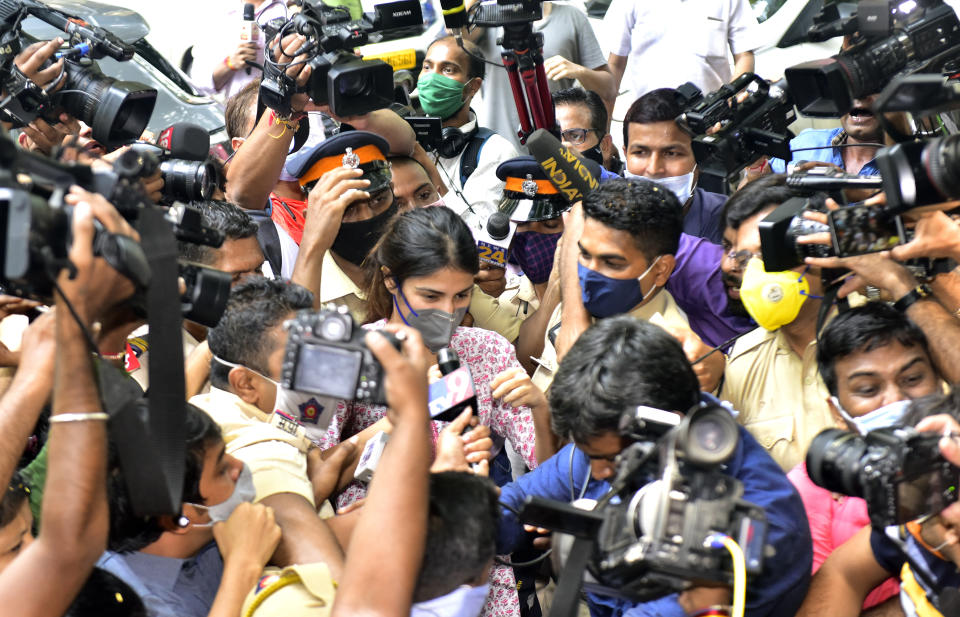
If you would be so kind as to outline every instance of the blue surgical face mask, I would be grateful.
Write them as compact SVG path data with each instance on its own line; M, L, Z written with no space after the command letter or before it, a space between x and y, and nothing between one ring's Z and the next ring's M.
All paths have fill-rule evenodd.
M640 283L650 272L662 256L658 256L638 278L617 279L605 276L578 263L578 273L584 306L593 317L603 318L625 313L648 299L656 291L656 285L652 286L648 292L643 293Z
M432 353L436 353L441 349L449 345L453 335L466 315L468 307L457 308L453 314L437 309L423 309L416 311L411 307L403 292L399 280L397 280L397 292L393 297L396 308L404 324L414 328L420 332L424 344ZM409 312L405 316L397 300L397 294L402 298Z
M863 435L877 429L900 426L912 401L907 399L888 404L859 417L853 417L842 407L837 397L831 397L831 400L843 418L853 425Z
M489 591L489 583L473 587L464 585L445 595L429 600L413 604L410 615L414 617L477 617L482 610Z

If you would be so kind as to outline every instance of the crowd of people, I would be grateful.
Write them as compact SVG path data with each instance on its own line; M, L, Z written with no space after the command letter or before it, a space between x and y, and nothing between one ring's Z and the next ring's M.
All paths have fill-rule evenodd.
M151 383L150 354L162 358L146 320L130 303L143 290L105 259L103 235L144 238L106 197L73 186L63 199L72 208L69 253L54 277L49 302L1 294L0 478L9 484L0 501L0 601L5 616L245 617L331 615L538 617L562 597L593 617L734 615L738 604L727 581L698 580L644 602L597 592L565 593L544 550L562 552L552 530L526 525L519 514L530 497L597 505L619 489L621 457L639 441L622 423L639 406L680 419L717 405L737 419L737 443L719 471L743 490L739 497L762 510L766 521L762 567L747 578L744 614L753 617L960 615L960 503L903 525L875 528L865 500L824 489L805 461L812 442L826 428L858 434L901 426L938 435L941 456L960 466L960 319L960 274L955 270L922 273L906 263L921 258L960 261L960 224L940 207L909 217L912 239L887 251L852 257L807 257L792 270L766 271L759 222L793 197L809 197L821 221L837 202L787 185L784 160L757 160L731 195L704 190L674 86L690 79L706 92L753 68L755 22L747 0L665 1L649 6L614 0L605 19L607 58L579 8L546 2L539 23L559 136L600 184L572 204L517 139L517 117L503 67L490 66L500 34L496 27L443 35L429 45L419 71L418 105L442 122L442 141L426 149L395 108L342 118L298 92L288 114L259 105L260 64L268 53L302 85L310 77L301 35L241 42L217 33L194 50L193 82L223 98L232 154L213 199L192 202L204 225L225 237L219 248L178 240L177 258L229 274L229 300L214 327L183 319L184 415L172 436L182 441L182 476L175 478L176 512L143 511L144 494L153 490L146 451L136 468L110 399L103 374L123 369L122 383L142 394L133 413L153 413L147 401L169 384ZM294 323L321 310L363 327L359 339L382 369L384 402L297 389L290 384ZM887 138L867 99L857 100L836 129L803 131L792 143L809 163L876 175L873 157ZM75 164L108 165L119 155L93 140L89 128L64 113L57 123L39 118L18 132L19 148ZM433 390L451 354L469 369L475 398L455 419L432 420ZM25 47L15 60L24 77L55 89L61 38ZM496 212L510 219L503 265L477 249L487 221ZM623 152L609 135L614 99L623 88L635 99L623 119ZM315 355L297 370L329 380L343 378L346 359L321 363ZM252 1L258 20L287 15L281 0ZM145 194L160 193L160 173L140 180ZM799 245L830 244L829 233L798 238ZM311 127L305 143L295 139L303 123Z

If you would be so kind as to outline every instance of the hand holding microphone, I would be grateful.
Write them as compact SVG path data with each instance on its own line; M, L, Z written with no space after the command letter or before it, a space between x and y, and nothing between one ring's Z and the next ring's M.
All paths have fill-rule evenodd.
M256 63L257 53L259 49L259 27L255 19L255 7L251 2L244 4L238 49L229 59L228 66L233 70L237 70L242 66L246 65L245 72L248 76L251 72L251 68L246 62Z

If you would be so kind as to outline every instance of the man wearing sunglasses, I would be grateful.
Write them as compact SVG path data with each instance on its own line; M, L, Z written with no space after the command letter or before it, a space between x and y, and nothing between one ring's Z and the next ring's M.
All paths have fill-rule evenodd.
M658 183L674 192L682 205L684 217L683 233L704 238L716 244L721 244L723 233L722 211L727 196L707 191L697 186L699 176L690 136L681 129L674 119L683 112L676 100L676 91L670 88L661 88L647 93L635 101L628 110L623 123L626 177L643 177Z

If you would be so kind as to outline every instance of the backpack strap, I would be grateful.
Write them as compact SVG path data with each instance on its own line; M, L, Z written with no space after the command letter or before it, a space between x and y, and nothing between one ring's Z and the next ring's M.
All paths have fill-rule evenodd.
M460 175L461 187L464 187L467 180L477 168L481 151L483 146L486 142L494 133L490 128L480 127L468 143L460 160Z

